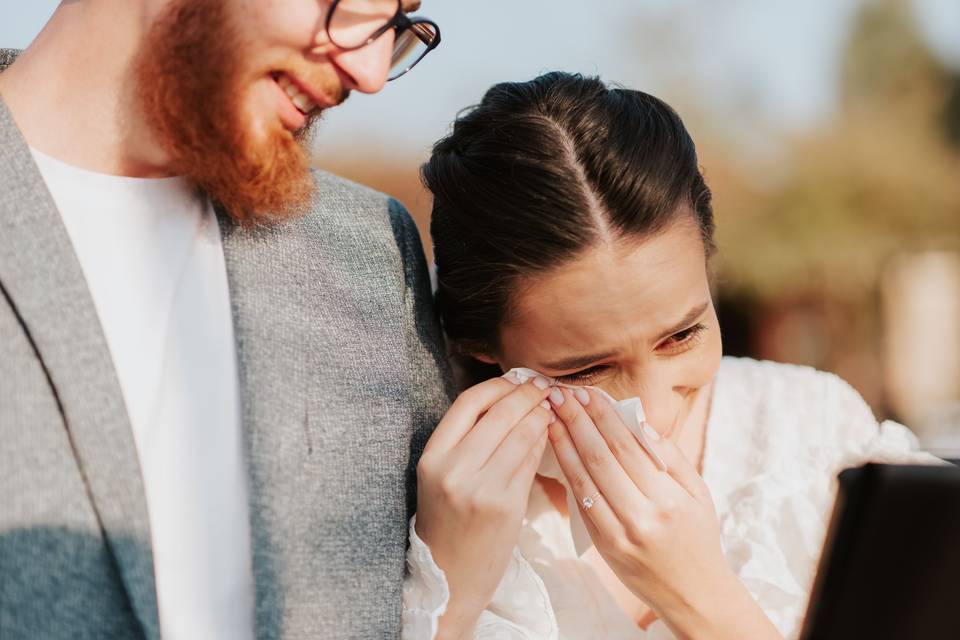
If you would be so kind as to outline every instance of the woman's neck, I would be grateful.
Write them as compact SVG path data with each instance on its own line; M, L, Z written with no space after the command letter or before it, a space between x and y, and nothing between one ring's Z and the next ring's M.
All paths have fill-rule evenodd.
M686 415L678 423L678 428L669 434L668 438L673 441L691 463L695 465L698 473L703 474L704 453L706 438L706 434L713 394L714 382L698 389L687 408Z

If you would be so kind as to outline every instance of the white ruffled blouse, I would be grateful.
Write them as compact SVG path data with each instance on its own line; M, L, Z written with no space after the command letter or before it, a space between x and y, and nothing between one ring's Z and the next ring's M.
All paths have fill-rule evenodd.
M728 563L786 639L798 636L835 496L837 472L866 462L933 463L938 459L918 451L916 438L905 426L889 421L878 424L868 406L855 390L837 376L805 367L727 357L723 359L715 382L703 453L703 478L711 492L721 525L721 543ZM644 631L614 602L592 568L576 554L568 520L552 507L544 490L535 482L517 547L491 603L480 617L473 636L478 639L565 640L675 639L662 620L656 620ZM404 640L432 640L450 595L444 576L415 530L410 525L409 573L404 586L403 636Z

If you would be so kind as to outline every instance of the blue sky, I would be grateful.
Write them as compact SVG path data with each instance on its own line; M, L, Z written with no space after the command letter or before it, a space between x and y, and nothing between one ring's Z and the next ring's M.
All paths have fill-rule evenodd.
M711 122L720 127L746 115L751 124L772 131L788 131L814 126L830 115L834 101L835 62L858 0L596 0L592 2L565 0L425 0L423 12L441 25L444 43L420 67L376 96L356 96L327 117L320 145L329 150L355 146L358 136L386 152L397 147L424 154L433 140L443 135L458 110L478 100L485 89L496 81L526 79L546 70L561 69L601 75L606 79L651 92L675 103L692 102L708 109ZM960 67L960 3L956 0L914 0L919 19L934 48L949 62ZM0 46L23 47L29 42L58 3L53 0L0 0Z

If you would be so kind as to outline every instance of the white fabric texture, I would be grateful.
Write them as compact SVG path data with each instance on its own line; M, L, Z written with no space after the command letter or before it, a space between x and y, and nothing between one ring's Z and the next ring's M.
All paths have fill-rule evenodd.
M448 585L444 573L435 563L429 548L418 536L415 529L416 515L411 518L409 529L410 545L407 552L408 575L404 583L404 599L402 617L402 640L414 640L422 638L433 638L436 634L439 617L445 613L449 597Z
M211 204L183 179L137 179L87 172L34 151L35 160L60 212L89 287L108 344L128 412L140 462L150 522L161 632L164 639L197 638L241 640L253 638L253 586L246 479L241 430L239 387L230 298L219 229Z
M906 427L892 422L878 423L858 393L838 377L805 367L724 357L714 385L703 456L703 477L715 502L721 529L721 544L728 563L786 639L798 636L836 492L836 475L841 469L873 461L896 463L938 463L936 457L917 451L917 440ZM610 596L591 567L581 559L574 546L568 520L553 508L543 489L535 483L515 555L493 599L475 629L474 638L557 638L561 640L614 639L668 640L675 637L660 619L642 631ZM441 576L439 568L419 564L415 572ZM410 593L430 587L424 582L409 581L407 588ZM424 632L406 635L409 640L433 638ZM436 599L438 607L445 607L447 598Z

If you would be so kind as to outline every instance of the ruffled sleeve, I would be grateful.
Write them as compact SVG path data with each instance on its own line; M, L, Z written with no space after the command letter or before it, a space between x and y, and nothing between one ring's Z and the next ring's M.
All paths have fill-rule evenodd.
M542 580L516 547L502 579L490 603L479 619L474 638L478 640L510 639L523 640L556 640L559 636L558 624L548 592Z
M830 405L835 411L835 435L838 441L837 456L832 462L837 471L847 467L859 466L868 462L878 462L892 464L935 464L944 462L929 453L921 451L916 436L904 425L888 420L878 424L870 408L857 391L840 378L831 376L835 382L831 387L832 401Z
M514 549L513 554L502 579L489 605L480 615L473 636L477 640L556 640L559 634L556 619L544 584L518 550ZM444 572L436 564L428 547L415 532L415 515L410 524L410 547L407 554L408 574L404 584L402 627L402 640L432 640L436 636L439 619L446 610L449 600L449 589Z
M416 516L412 516L409 528L409 548L407 552L407 563L408 573L403 586L402 640L433 640L436 635L439 618L445 613L449 600L449 590L444 571L437 566L427 545L420 539L415 530Z

